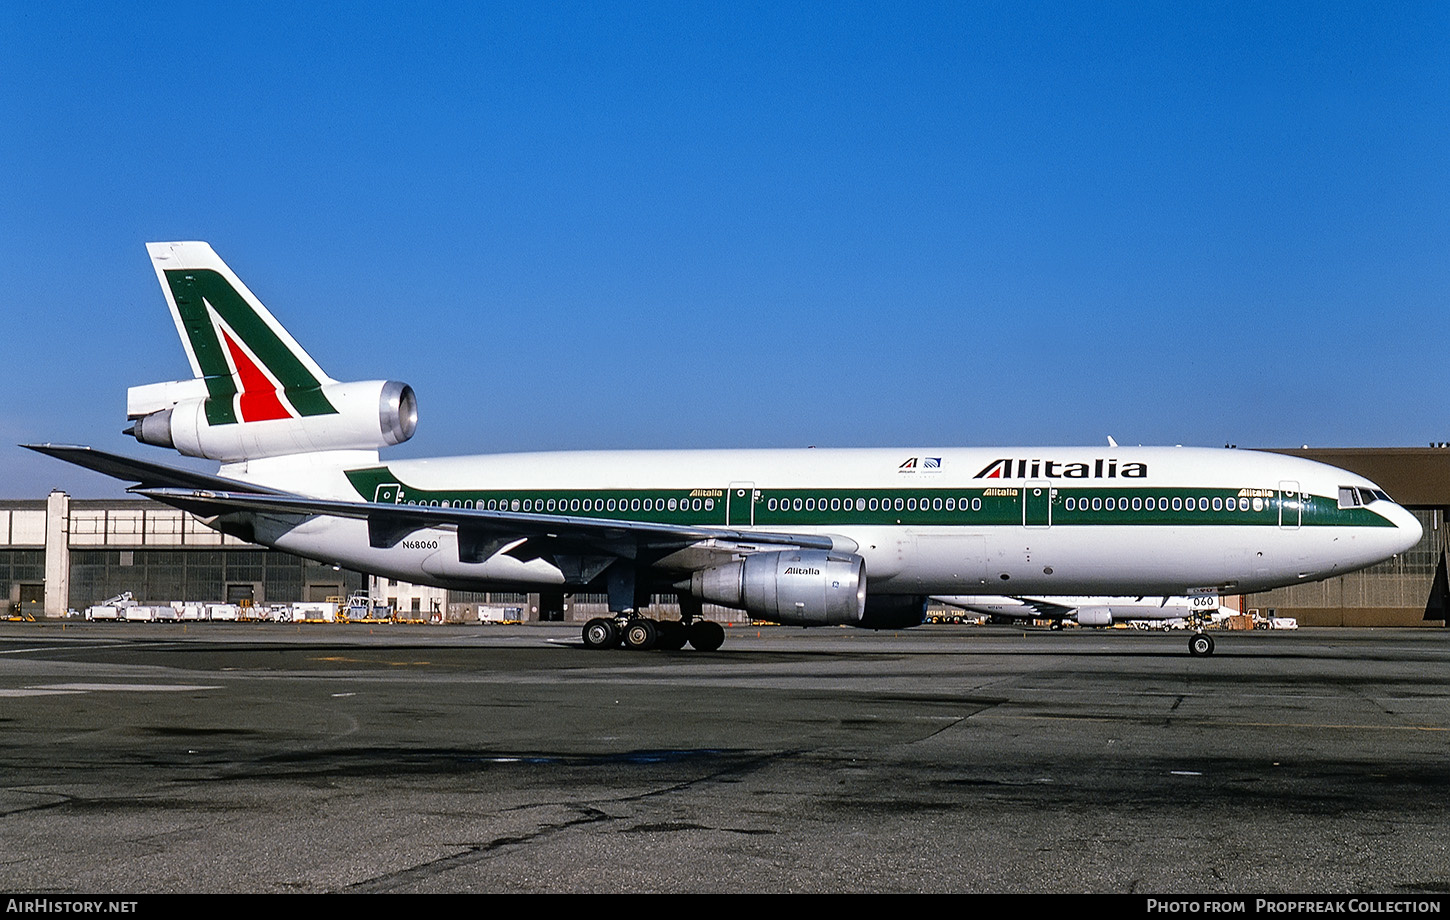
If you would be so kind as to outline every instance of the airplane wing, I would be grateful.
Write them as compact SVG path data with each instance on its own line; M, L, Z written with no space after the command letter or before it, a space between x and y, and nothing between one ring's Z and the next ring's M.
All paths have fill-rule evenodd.
M136 493L204 517L234 512L343 517L366 520L372 547L390 547L417 530L428 527L457 529L460 562L482 563L502 550L522 561L545 557L579 581L587 581L617 558L657 561L686 550L670 567L687 570L719 564L719 557L771 547L855 551L855 543L844 538L807 534L765 532L632 521L470 509L325 500L285 494L268 494L177 488L137 488Z
M1076 607L1053 602L1040 598L1019 597L1018 599L1029 609L1035 612L1035 618L1059 620L1069 617L1077 611Z
M45 444L21 446L137 485L127 490L203 517L243 512L307 516L321 515L366 520L373 547L390 547L417 530L429 527L455 529L459 535L459 558L465 562L484 562L502 549L523 562L538 557L553 560L581 580L587 580L617 558L656 562L678 552L671 567L686 570L718 564L718 557L777 547L855 552L857 544L843 537L555 515L318 499L227 478L126 457L82 446Z
M132 488L135 493L202 515L241 511L345 517L367 520L375 537L373 546L388 546L412 532L425 527L449 527L510 540L526 537L581 540L608 545L625 538L665 546L684 546L706 540L720 540L748 544L785 545L803 548L854 551L845 538L793 533L780 533L544 514L317 499L283 493L266 493L164 488Z
M1014 596L987 596L958 595L954 596L932 596L932 599L946 604L995 616L1008 616L1018 618L1061 620L1072 616L1077 611L1077 607L1043 599Z

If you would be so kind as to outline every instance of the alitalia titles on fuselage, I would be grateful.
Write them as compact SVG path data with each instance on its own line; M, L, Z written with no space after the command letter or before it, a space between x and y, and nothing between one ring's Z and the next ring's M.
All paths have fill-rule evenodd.
M973 479L1005 479L1010 478L1029 479L1076 478L1146 478L1148 474L1147 464L1140 462L1121 463L1115 458L1096 458L1091 464L1084 462L1067 463L1055 460L1000 458L990 462Z

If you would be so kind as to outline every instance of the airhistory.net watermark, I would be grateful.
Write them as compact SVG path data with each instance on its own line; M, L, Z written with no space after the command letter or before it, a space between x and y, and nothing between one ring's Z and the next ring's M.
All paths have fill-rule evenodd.
M140 901L122 900L74 900L43 898L8 898L5 903L5 913L80 914L135 913Z

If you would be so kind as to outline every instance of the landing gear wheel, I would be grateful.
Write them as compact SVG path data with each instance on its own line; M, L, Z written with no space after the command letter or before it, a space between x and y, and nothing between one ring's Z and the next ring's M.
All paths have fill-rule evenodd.
M705 620L697 620L688 627L688 641L693 648L700 651L714 651L721 647L725 638L724 629L716 622Z
M584 646L589 649L605 649L618 647L620 640L620 634L618 628L612 620L601 618L590 619L585 625L582 634Z
M1211 655L1214 649L1214 643L1212 637L1202 634L1196 634L1190 637L1189 644L1189 649L1190 655L1198 657L1205 657Z
M664 650L677 651L683 648L688 638L687 628L679 621L663 620L656 622L658 637L654 648Z
M655 647L659 638L659 632L655 621L644 618L630 619L624 630L623 639L625 646L632 650L646 651Z

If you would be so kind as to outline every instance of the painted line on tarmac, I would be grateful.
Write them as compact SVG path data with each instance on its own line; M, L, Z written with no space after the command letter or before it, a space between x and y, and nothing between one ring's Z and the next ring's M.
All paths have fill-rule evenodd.
M0 689L0 696L27 696L98 692L183 692L224 689L219 685L180 685L125 683L66 683L60 684L35 685L18 689Z

